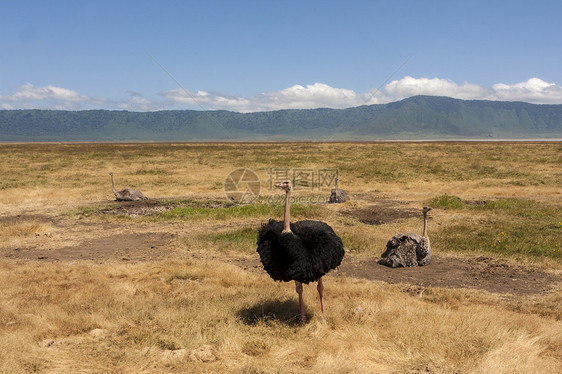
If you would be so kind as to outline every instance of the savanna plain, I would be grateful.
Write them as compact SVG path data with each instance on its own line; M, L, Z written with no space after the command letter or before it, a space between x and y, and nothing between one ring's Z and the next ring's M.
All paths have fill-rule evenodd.
M0 372L5 373L524 373L562 373L562 142L385 142L381 143L279 143L107 144L0 144ZM300 323L298 300L293 284L275 282L263 271L256 250L256 232L269 218L282 219L283 206L271 184L285 173L302 179L293 192L292 220L313 219L328 222L342 239L347 253L339 269L324 276L326 311L321 313L315 285L305 285L307 323ZM389 238L398 232L422 233L421 208L431 205L428 227L434 257L430 266L392 269L377 264ZM231 171L241 168L251 169L260 179L259 199L241 205L227 198L224 183ZM352 198L343 204L327 204L332 186L318 177L327 170L338 170L339 185ZM109 172L114 172L116 189L136 188L151 200L121 203L114 200Z

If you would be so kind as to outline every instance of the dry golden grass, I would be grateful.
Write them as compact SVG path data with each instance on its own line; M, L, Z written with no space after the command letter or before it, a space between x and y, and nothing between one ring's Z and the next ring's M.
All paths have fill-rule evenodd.
M0 145L1 166L0 202L10 205L58 203L112 199L107 172L115 172L117 188L135 186L147 195L160 197L194 195L223 196L223 182L228 172L239 167L247 167L257 172L262 179L262 188L267 189L266 171L270 167L306 168L331 167L339 168L342 188L353 189L354 193L377 192L398 199L422 199L447 193L465 198L497 196L530 197L539 199L560 196L560 156L562 144L556 143L466 143L419 143L339 144L307 143L290 145L284 144L147 144L143 145L93 144L48 144ZM12 193L15 187L19 193Z
M43 222L35 220L27 221L19 221L16 219L12 219L5 222L0 222L0 238L2 238L5 246L17 247L26 246L31 242L35 242L38 238L47 237L51 237L53 228L52 226Z
M399 287L350 279L327 278L327 311L323 317L319 312L314 287L306 287L305 296L312 322L300 327L295 314L297 307L292 287L271 282L266 275L255 275L223 262L190 260L127 265L119 264L3 264L1 272L2 290L0 367L4 373L37 372L261 372L265 373L402 372L538 373L555 372L560 368L562 341L562 322L530 314L515 312L492 297L472 291L433 289L423 298L403 293ZM205 344L213 345L217 360L207 363L195 362L188 359L168 360L164 353L170 350L194 349ZM97 335L91 334L96 329L103 330Z
M402 219L374 227L340 212L392 200L399 207L417 209L436 197L449 194L470 201L510 198L535 201L538 207L514 206L501 210L433 209L434 252L451 256L490 255L534 264L559 276L562 269L561 257L491 251L487 247L455 252L438 234L470 222L476 231L493 233L505 230L506 222L524 222L525 217L543 220L532 236L561 234L557 219L562 205L562 143L408 143L352 144L297 144L0 144L0 248L43 248L50 251L105 236L126 233L173 232L179 236L160 250L172 254L159 261L74 261L48 262L1 259L0 269L0 373L28 373L446 373L553 373L562 371L562 287L545 294L507 297L468 289L425 288L422 298L404 286L353 278L325 277L326 313L321 314L314 284L304 287L309 323L298 324L298 303L293 285L273 282L264 272L236 266L232 259L254 259L252 230L267 218L262 213L185 218L128 218L82 214L113 201L108 173L113 170L117 189L134 186L150 197L169 198L224 199L223 181L230 170L246 166L259 174L267 196L267 167L313 168L334 167L340 170L341 186L357 196L350 203L310 210L332 225L357 256L378 256L389 237L399 231L420 231L418 218ZM208 362L189 353L193 350L210 345ZM295 219L306 217L305 209Z

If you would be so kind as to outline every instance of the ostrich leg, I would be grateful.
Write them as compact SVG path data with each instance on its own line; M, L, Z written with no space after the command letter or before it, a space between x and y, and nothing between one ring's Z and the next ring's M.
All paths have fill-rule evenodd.
M323 288L322 278L319 278L318 281L317 289L319 294L321 306L321 310L323 314L324 311L323 294L324 286Z
M303 290L303 286L301 282L295 281L296 289L297 294L298 292L299 298L300 310L301 318L301 322L305 322L306 321L305 310L304 312L303 295L302 297Z

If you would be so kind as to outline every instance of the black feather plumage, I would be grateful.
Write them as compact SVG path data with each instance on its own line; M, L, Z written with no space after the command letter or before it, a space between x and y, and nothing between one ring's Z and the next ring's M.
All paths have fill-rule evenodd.
M283 221L270 220L267 224L263 225L258 234L257 245L257 250L264 268L275 281L296 281L306 284L317 280L331 270L340 265L345 253L341 240L329 225L320 221L305 220L289 224L292 232L283 233Z
M381 255L380 264L394 268L399 267L411 267L427 265L431 263L431 251L428 238L415 234L400 233L393 236L387 243L387 250Z

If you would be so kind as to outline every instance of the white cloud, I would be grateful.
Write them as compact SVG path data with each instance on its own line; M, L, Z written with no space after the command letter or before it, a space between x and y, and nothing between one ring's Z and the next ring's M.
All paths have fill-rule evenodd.
M280 90L261 93L250 97L242 97L228 94L204 91L190 92L183 89L177 89L166 91L160 94L165 100L150 100L139 92L127 91L129 96L123 99L92 98L70 89L50 85L41 87L28 83L20 87L12 94L0 97L0 109L26 109L30 108L78 110L83 109L116 109L136 111L150 111L171 109L220 110L246 112L267 111L284 109L343 108L392 102L416 95L425 95L446 96L461 99L475 99L509 101L521 101L542 104L562 104L562 86L544 81L538 78L532 78L524 82L512 84L499 83L489 87L482 86L465 82L460 85L448 79L436 78L416 78L408 76L401 79L390 82L381 90L373 89L365 93L358 93L350 89L332 87L323 83L317 83L305 85L296 85Z
M116 109L132 111L156 111L166 109L166 108L154 103L148 99L143 96L142 94L135 91L128 90L127 93L129 94L130 98L127 100L120 101L114 104L114 108L108 107L103 109Z
M0 96L0 104L2 107L11 106L15 108L34 109L49 109L72 110L81 109L82 105L103 105L108 100L93 98L80 94L76 91L51 85L40 87L30 83L26 83L18 88L15 93L5 96Z
M315 83L307 86L296 85L279 91L269 92L254 96L251 101L254 107L246 108L249 110L265 110L275 110L288 108L289 109L300 109L326 107L327 108L343 108L376 103L375 97L369 94L359 94L349 89L337 88L321 83Z
M212 93L200 91L194 94L182 89L166 91L163 95L171 100L198 106L208 109L222 109L242 112L265 111L285 109L334 108L343 108L377 103L381 100L372 92L364 94L359 94L351 90L332 87L322 83L315 83L307 86L295 85L279 91L266 92L247 98L239 97L217 93Z
M499 83L492 86L492 94L487 98L491 100L512 101L521 101L533 103L548 104L558 104L562 103L562 87L552 83L548 83L538 78L531 78L525 82L509 85L503 83Z
M199 91L196 93L192 93L184 89L179 88L177 89L171 90L163 92L161 95L173 101L187 104L192 105L201 105L201 103L206 103L213 99L209 92L203 91Z
M415 78L407 76L400 80L396 80L389 83L385 86L386 93L391 97L399 100L408 97L419 95L444 96L452 97L462 99L472 99L484 97L488 94L488 89L474 84L466 83L460 86L450 80L435 78Z
M86 96L80 95L75 91L50 85L43 87L39 87L35 86L30 83L26 83L18 89L17 93L2 98L3 100L12 101L39 101L51 99L76 102L77 101L86 101L90 98Z
M495 84L490 88L464 82L463 85L457 85L454 81L436 78L431 79L425 78L414 78L407 76L400 80L391 82L385 87L385 91L388 95L394 101L416 95L425 95L446 96L460 99L471 100L518 101L540 104L562 104L562 86L546 82L538 78L532 78L526 81L509 85L502 83Z

